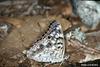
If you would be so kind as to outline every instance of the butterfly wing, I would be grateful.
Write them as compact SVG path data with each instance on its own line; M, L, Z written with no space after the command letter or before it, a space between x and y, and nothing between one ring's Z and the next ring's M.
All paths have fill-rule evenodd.
M61 26L58 22L54 21L53 21L50 26L49 29L42 39L34 44L33 45L27 52L27 57L36 61L41 62L52 62L50 63L60 62L64 60L64 54L65 50L64 37L63 32Z

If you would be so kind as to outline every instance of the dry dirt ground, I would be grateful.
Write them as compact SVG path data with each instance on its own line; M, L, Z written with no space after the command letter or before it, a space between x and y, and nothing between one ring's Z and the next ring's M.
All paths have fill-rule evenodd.
M37 16L33 17L28 17L20 18L21 20L21 22L20 22L22 25L20 28L14 27L7 37L2 41L0 43L0 57L1 55L0 60L0 67L21 67L19 66L24 67L30 67L30 63L27 63L30 61L26 60L25 61L24 63L24 58L22 58L22 54L21 54L23 50L24 50L31 45L32 42L35 41L40 37L41 37L40 35L44 33L44 30L45 32L48 28L49 22L53 20L54 19L55 19L55 17L45 18L44 16L44 18L40 16ZM56 18L57 19L61 21L59 22L64 22L63 25L67 26L64 28L67 28L68 27L70 23L66 23L68 24L65 23L68 22L63 19L61 20L60 18ZM9 21L10 20L6 20L8 21L14 24L15 24L16 27L17 25L17 21L11 20ZM31 66L36 67L34 64ZM22 65L24 66L21 66Z
M44 65L43 63L39 63L32 60L30 60L23 55L25 54L22 54L23 51L30 46L32 42L36 41L37 39L41 38L41 35L44 34L44 33L48 28L50 21L55 20L59 21L61 24L63 28L63 30L64 30L68 29L71 25L70 22L62 18L58 17L47 17L49 18L45 17L40 16L36 16L32 17L21 17L16 19L19 19L19 21L11 20L9 21L10 20L6 20L13 24L14 26L12 30L4 40L0 41L0 67L43 67ZM69 65L71 62L75 63L73 62L77 62L80 60L78 59L83 59L85 57L82 52L78 52L77 54L77 50L76 52L72 47L68 47L70 48L69 51L70 53L68 54L72 55L69 57L72 57L68 60L70 60ZM47 66L49 67L58 67L59 65L60 64L56 64L52 65ZM63 67L65 66L66 67L67 63L68 65L67 60L65 63L60 66ZM20 21L19 25L21 26L17 27L18 26L17 23L18 22Z

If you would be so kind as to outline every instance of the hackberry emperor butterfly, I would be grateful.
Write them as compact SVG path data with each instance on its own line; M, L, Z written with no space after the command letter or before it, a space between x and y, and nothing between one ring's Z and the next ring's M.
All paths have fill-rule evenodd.
M65 52L65 45L63 32L61 27L60 23L56 22L58 21L53 21L50 25L49 29L45 35L41 38L42 39L36 42L37 43L32 44L33 46L28 50L27 50L26 54L28 58L32 59L39 62L47 62L51 63L62 62L64 60Z

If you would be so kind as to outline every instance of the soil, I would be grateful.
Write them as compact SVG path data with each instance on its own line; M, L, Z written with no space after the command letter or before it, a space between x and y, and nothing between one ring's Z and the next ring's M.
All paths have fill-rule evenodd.
M1 43L0 46L0 57L1 55L0 60L0 67L36 67L41 66L41 63L40 65L32 63L33 65L31 66L31 63L28 62L32 62L30 60L26 59L26 57L21 53L32 44L32 42L36 41L38 38L42 38L41 37L40 35L44 33L48 28L48 25L51 23L49 22L55 19L58 19L58 21L62 22L63 26L65 25L67 26L62 28L64 29L69 28L67 27L71 24L69 22L65 20L58 17L59 18L55 17L49 17L49 18L38 16L34 16L36 17L21 17L19 18L21 22L19 23L22 24L20 28L17 28L17 21L14 20L10 21L11 18L7 19L9 20L5 19L6 20L8 20L5 22L13 23L14 26L12 30L5 39L0 42ZM16 19L18 19L17 17Z
M28 17L18 17L15 19L15 18L10 18L6 20L7 19L4 19L8 22L13 24L14 25L11 32L8 35L4 40L0 41L0 67L42 67L46 65L43 63L39 63L33 60L28 59L22 52L30 46L33 42L42 37L41 35L44 34L45 31L47 30L50 23L50 21L55 20L59 21L61 24L63 28L63 31L67 29L71 26L71 23L65 19L62 19L64 18L54 16L54 17L37 16L32 16L34 17L26 16ZM85 57L83 53L84 52L79 51L81 52L75 51L75 49L73 47L69 46L69 52L67 52L71 55L70 56L69 60L70 62L67 61L63 63L60 67L65 67L69 64L71 63L75 63L79 61L79 60L84 58ZM51 64L46 67L58 67L60 63L56 64ZM19 26L21 27L17 27L17 25L18 21L15 21L16 19L19 20L21 25ZM14 20L8 20L10 19L14 19Z

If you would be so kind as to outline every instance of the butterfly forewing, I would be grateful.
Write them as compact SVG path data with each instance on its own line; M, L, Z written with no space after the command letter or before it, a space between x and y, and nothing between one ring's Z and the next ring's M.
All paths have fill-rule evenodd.
M49 27L49 29L45 35L43 35L45 36L40 39L42 40L40 40L33 44L33 45L27 52L27 57L36 61L41 62L52 62L50 63L60 62L64 60L64 54L65 50L64 37L63 32L61 26L57 21L53 21Z

